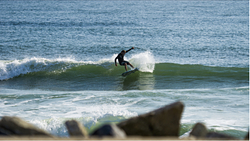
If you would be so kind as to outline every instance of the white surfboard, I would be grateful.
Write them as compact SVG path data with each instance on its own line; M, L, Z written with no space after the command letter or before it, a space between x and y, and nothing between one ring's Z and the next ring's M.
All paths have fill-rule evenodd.
M140 70L137 68L135 68L135 69L127 71L123 73L122 72L122 76L125 76L123 77L130 75L130 74L135 72Z

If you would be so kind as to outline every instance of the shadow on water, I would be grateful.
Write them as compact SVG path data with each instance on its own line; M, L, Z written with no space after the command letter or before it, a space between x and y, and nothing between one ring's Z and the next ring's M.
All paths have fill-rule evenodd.
M153 74L152 73L148 73L139 72L132 74L124 78L122 85L122 90L150 90L154 89L155 85L155 78Z

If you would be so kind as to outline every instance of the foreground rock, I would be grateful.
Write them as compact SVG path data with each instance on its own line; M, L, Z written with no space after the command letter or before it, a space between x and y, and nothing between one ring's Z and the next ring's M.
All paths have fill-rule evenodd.
M68 120L70 121L66 121L65 124L68 130L69 135L72 137L88 137L88 134L86 130L80 123L75 120Z
M204 138L207 134L208 133L207 129L205 125L201 123L196 123L191 132L190 131L190 136L194 136L198 138Z
M140 116L131 118L118 124L118 128L119 127L124 130L127 135L130 136L171 136L176 137L179 135L180 123L181 116L183 111L184 105L182 102L176 102L156 110Z
M114 124L106 124L108 125L104 125L96 130L91 134L91 136L96 137L105 137L105 136L117 138L122 139L126 137L126 136L125 132Z
M220 139L231 140L235 140L236 138L231 136L220 133L212 132L208 132L206 135L206 139Z
M13 136L11 135L24 136L34 136L49 137L53 137L52 135L43 130L38 128L31 124L17 117L13 117L5 116L1 119L0 124L0 132L4 135Z
M190 136L193 136L197 138L208 139L223 139L232 140L237 139L231 136L219 133L213 132L208 132L208 131L205 125L201 123L198 123L196 124L195 125L190 133Z
M248 132L244 139L247 140L249 140L249 130Z

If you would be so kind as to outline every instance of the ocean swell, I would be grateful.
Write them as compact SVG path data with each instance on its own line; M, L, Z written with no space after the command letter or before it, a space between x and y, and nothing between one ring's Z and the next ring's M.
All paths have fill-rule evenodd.
M113 74L117 75L117 74L122 72L121 67L114 68L114 59L117 55L114 55L110 58L106 59L102 59L95 62L91 61L76 61L75 59L69 58L58 58L54 59L38 58L35 57L31 58L27 58L22 60L6 61L1 61L0 64L0 80L7 80L21 75L25 75L31 73L39 73L43 72L47 74L58 74L66 71L68 72L72 71L76 71L80 73L80 74L84 74L89 75L89 73L104 74L112 75ZM149 52L145 52L143 53L137 54L128 59L128 61L129 61L142 72L148 72L153 73L155 64L153 55ZM107 73L102 73L105 72Z

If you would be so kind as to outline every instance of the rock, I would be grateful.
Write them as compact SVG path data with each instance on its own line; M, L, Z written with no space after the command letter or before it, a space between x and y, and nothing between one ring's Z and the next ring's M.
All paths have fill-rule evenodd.
M230 140L234 140L237 139L231 136L220 133L212 132L208 132L206 135L206 139L223 139Z
M161 108L151 112L131 118L118 124L118 128L119 127L124 130L127 135L130 136L171 136L176 137L179 135L180 123L181 116L183 111L184 105L182 102L176 102L169 105L167 105Z
M88 134L86 130L80 123L75 120L69 120L71 121L66 121L65 124L68 130L70 136L79 137L88 137Z
M36 136L49 137L53 137L52 135L43 130L38 128L31 124L17 117L13 117L5 116L1 119L0 123L1 133L3 130L4 134L10 135L9 134L13 135L24 136Z
M206 126L201 123L196 123L194 127L190 133L190 136L193 136L197 138L210 139L227 139L232 140L237 139L231 136L219 133L213 132L208 132L207 128L206 127Z
M249 130L248 132L244 139L247 140L249 140Z
M194 127L190 133L190 136L195 136L196 138L211 139L231 139L229 140L233 139L231 140L237 139L231 136L219 133L213 132L208 132L207 128L206 127L206 126L201 123L196 123Z
M125 132L114 124L107 124L105 125L104 125L96 130L90 135L92 136L96 136L100 137L109 136L116 138L125 138L126 136Z
M191 132L190 131L190 136L194 136L199 138L200 136L201 138L206 136L207 132L208 132L206 127L204 127L206 126L201 123L196 123Z
M10 136L12 134L14 134L8 131L3 128L0 127L0 136Z

